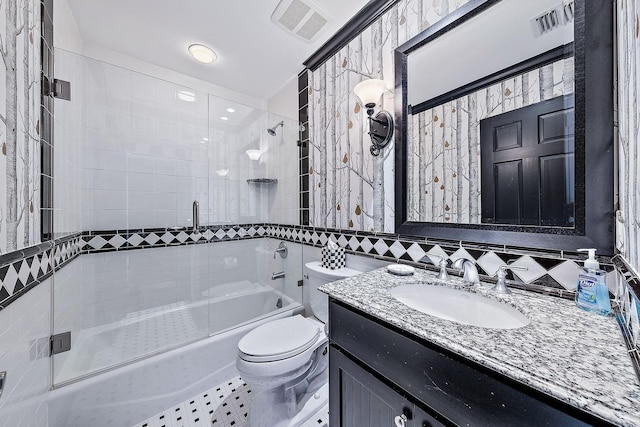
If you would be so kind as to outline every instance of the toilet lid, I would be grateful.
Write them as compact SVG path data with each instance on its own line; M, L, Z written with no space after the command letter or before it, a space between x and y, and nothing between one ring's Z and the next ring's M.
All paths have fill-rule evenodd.
M243 359L249 361L273 361L285 359L299 354L311 347L321 333L320 328L300 315L271 321L256 328L244 336L238 343L238 348Z

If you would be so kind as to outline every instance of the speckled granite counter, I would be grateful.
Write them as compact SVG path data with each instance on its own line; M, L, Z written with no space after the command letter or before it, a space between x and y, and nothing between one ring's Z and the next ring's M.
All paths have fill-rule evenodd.
M572 301L513 289L512 295L496 295L489 292L491 285L482 284L474 288L476 292L512 305L531 319L530 325L517 329L488 329L465 325L431 316L410 308L392 297L387 290L399 285L420 282L440 283L447 286L462 287L462 283L456 277L447 283L439 282L431 272L417 270L412 276L395 276L382 268L347 279L324 285L319 289L332 297L411 333L581 409L620 425L629 426L640 426L640 384L637 379L617 323L613 317L608 318L581 311Z

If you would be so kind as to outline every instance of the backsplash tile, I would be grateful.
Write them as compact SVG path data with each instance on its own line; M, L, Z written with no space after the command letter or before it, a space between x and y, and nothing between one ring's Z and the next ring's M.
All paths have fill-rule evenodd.
M616 268L618 285L615 291L615 297L614 310L624 338L638 378L640 379L640 312L640 301L637 296L640 295L640 277L633 270L621 255L615 255L612 260Z

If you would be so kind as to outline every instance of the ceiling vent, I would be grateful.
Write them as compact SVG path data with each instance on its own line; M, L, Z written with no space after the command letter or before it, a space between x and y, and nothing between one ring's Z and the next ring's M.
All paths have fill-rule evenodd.
M281 0L272 15L271 20L279 27L298 38L307 42L312 42L328 23L328 15L315 4L308 0Z

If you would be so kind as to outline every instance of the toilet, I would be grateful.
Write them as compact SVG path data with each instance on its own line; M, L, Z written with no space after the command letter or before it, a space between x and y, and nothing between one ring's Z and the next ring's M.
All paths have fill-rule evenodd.
M327 403L328 391L328 340L325 330L325 325L328 320L328 297L317 289L321 285L355 275L361 272L347 268L333 270L323 267L319 261L305 263L311 309L314 316L307 318L297 315L268 322L252 330L239 341L236 365L241 377L249 386L252 392L252 400L249 410L249 426L254 427L274 427L297 426L313 415Z

